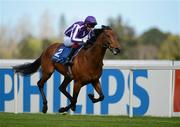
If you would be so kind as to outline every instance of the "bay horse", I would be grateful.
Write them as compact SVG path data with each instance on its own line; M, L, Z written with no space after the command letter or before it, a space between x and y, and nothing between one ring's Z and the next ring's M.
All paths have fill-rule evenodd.
M64 76L64 79L62 83L59 87L59 90L70 100L70 104L69 105L65 107L59 108L59 112L64 112L69 110L70 109L74 111L75 111L76 107L77 98L81 88L82 87L90 83L91 83L93 87L97 92L99 94L99 98L94 98L94 94L88 94L89 98L91 99L93 103L104 100L104 96L101 87L99 79L101 77L103 68L103 59L105 55L106 49L110 49L114 55L117 55L120 51L120 43L119 43L116 35L109 26L102 26L102 28L98 29L94 29L94 37L93 37L89 40L88 41L93 45L89 46L86 46L80 50L76 57L75 57L73 61L73 65L71 66L71 70L73 77L73 78L70 77L67 72L68 72L68 67L59 63L52 62L52 57L53 55L58 49L62 44L60 43L55 43L51 45L45 50L42 52L41 56L31 63L15 66L13 68L17 74L18 73L25 75L28 75L33 73L37 71L40 66L41 66L41 71L42 75L40 79L37 83L43 100L43 108L41 112L46 113L48 108L47 105L47 100L43 90L44 85L47 80L51 77L52 73L56 70ZM74 81L73 95L71 96L66 90L66 89L68 85L73 79Z

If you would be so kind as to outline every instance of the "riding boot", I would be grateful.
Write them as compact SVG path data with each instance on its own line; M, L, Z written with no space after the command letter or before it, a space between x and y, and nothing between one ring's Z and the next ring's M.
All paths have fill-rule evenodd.
M71 59L76 50L76 48L71 47L71 50L66 60L65 65L72 65L72 63Z

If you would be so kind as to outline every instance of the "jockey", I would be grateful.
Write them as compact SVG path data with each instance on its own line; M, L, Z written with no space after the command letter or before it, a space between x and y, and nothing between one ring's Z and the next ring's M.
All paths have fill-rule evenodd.
M65 65L72 64L72 62L70 61L72 57L76 50L77 49L82 45L86 43L87 39L91 37L91 32L93 28L97 25L97 21L96 21L95 17L91 16L87 16L85 20L86 21L80 21L76 22L67 29L64 33L65 34L64 41L64 45L72 48L71 49L71 50L69 54L65 63Z

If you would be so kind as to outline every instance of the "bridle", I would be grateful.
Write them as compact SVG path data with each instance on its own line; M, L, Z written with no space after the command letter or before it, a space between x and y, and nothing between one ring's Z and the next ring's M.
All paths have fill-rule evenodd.
M108 49L112 52L113 52L113 54L117 55L120 51L120 49L119 48L115 48L111 47L110 42L106 41L108 42L104 42L103 44L103 48ZM105 34L104 32L104 36L108 36Z

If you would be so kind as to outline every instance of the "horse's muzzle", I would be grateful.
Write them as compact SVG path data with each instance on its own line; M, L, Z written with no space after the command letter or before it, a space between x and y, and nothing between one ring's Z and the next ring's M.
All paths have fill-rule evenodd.
M120 53L121 50L118 48L113 48L112 51L114 55L118 55L116 54Z

